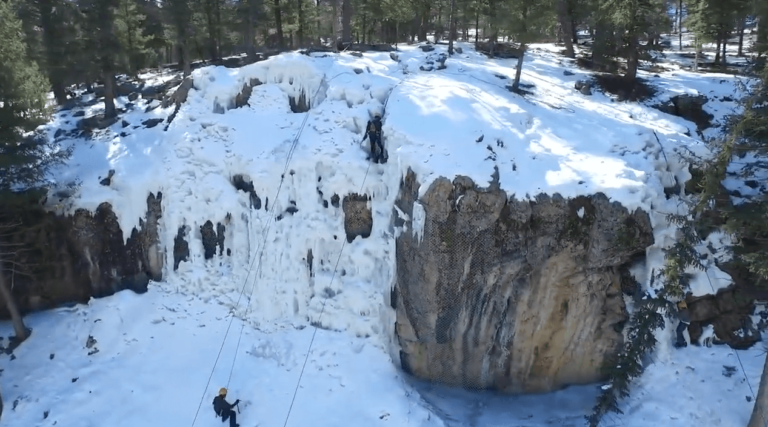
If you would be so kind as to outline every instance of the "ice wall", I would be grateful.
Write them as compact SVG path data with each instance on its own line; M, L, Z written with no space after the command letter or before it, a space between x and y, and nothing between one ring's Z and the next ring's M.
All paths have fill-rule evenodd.
M401 177L401 166L395 163L379 165L366 162L366 151L358 147L364 126L372 111L381 111L389 89L397 81L368 73L359 75L337 62L311 59L297 55L233 70L210 67L195 73L195 86L168 132L167 143L172 145L165 159L168 192L163 202L162 241L166 248L166 283L159 285L169 291L185 293L230 306L261 331L290 327L304 328L308 323L365 336L380 335L384 346L392 334L381 332L395 323L388 301L394 277L394 243L391 216ZM343 199L350 194L368 195L372 221L371 236L346 242ZM237 96L240 87L254 77L265 83L254 87L248 105L221 113L214 112L214 102ZM209 219L225 242L212 259L204 259L202 225ZM308 113L293 114L288 107L288 97L296 95L290 91L316 91L319 100ZM174 245L180 227L185 227L190 256L174 270ZM244 173L260 203L252 207L254 196L234 188L232 177ZM236 304L243 288L242 300Z

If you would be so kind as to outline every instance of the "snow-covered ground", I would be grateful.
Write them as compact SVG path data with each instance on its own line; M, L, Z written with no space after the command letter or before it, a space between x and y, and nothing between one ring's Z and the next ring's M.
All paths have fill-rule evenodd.
M665 198L664 189L691 178L681 155L708 156L707 145L695 137L695 124L649 107L680 93L705 94L712 99L703 107L719 121L736 108L735 76L693 73L680 69L658 75L640 72L661 90L645 103L622 103L598 91L587 97L574 89L575 81L590 77L549 45L535 45L526 59L521 83L532 93L525 98L504 89L514 75L514 60L488 60L463 43L463 52L448 59L445 70L421 71L419 67L446 50L444 45L427 54L415 47L401 47L398 63L385 53L326 55L286 54L238 69L208 67L194 71L195 88L166 132L163 125L144 127L147 119L168 117L173 108L144 110L151 104L119 98L118 105L129 110L115 125L90 139L62 140L75 146L73 160L57 177L62 186L80 180L75 196L50 201L61 213L111 202L126 238L145 213L147 192L163 192L162 245L166 246L165 280L140 297L127 291L83 306L28 316L34 336L14 352L15 360L3 355L0 384L6 404L3 421L8 426L85 426L192 425L199 403L201 412L194 425L218 425L209 404L217 388L229 384L232 398L241 398L241 426L282 426L299 385L288 426L378 425L440 426L445 425L512 426L579 425L594 403L596 387L579 387L544 396L508 397L457 391L406 380L398 370L389 297L394 276L395 254L391 214L402 176L409 167L416 172L424 190L438 176L466 175L485 186L497 168L502 188L521 199L554 192L568 197L601 191L630 209L641 208L650 212L657 244L648 249L647 261L633 270L640 283L650 286L650 271L663 265L662 249L672 244L676 230L664 221L665 214L684 212L680 197ZM744 426L751 410L749 384L756 390L763 360L758 348L740 352L747 378L734 360L736 352L724 347L671 349L673 325L659 333L660 346L620 417L611 416L609 425ZM346 242L342 209L331 204L332 195L370 194L374 222L371 236ZM390 161L383 165L370 165L360 141L366 121L376 112L384 112L384 135ZM225 246L231 253L205 262L199 229L208 220L225 225ZM729 285L727 275L713 266L696 277L691 288L698 296ZM173 241L180 227L189 229L190 259L173 272ZM230 180L236 173L249 176L263 205L251 210L248 194L236 191ZM265 84L253 88L249 106L224 111L245 84L256 78ZM59 113L49 127L50 135L76 126L78 109ZM307 113L291 113L288 97L305 93L313 108ZM116 172L109 187L98 184L111 168ZM723 365L739 367L731 376L722 375ZM312 347L300 384L299 377L311 341ZM714 247L722 246L723 236L712 235ZM86 117L99 112L99 104L87 108ZM314 259L312 275L307 266L308 250ZM98 353L84 346L91 335Z

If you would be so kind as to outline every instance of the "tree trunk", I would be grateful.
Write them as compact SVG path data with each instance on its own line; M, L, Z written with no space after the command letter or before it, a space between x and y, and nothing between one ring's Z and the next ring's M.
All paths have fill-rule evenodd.
M103 74L104 84L104 91L105 95L104 100L105 107L104 118L112 118L117 116L117 114L114 102L115 96L115 86L114 88L115 74L110 69L106 69Z
M422 4L420 13L419 26L418 38L420 42L427 42L427 35L429 23L430 13L429 15L430 10L429 6L426 6Z
M454 15L455 7L455 0L451 0L450 6L449 17L449 44L448 51L449 55L453 55L454 51L454 41L456 29L455 26L455 19Z
M115 72L114 55L119 45L113 30L114 16L114 10L111 4L107 3L103 4L98 4L96 17L100 25L100 34L99 46L101 51L99 56L102 76L104 83L105 94L104 101L105 107L104 118L115 118L117 114L114 103L115 93L114 81L115 83Z
M206 24L208 35L208 44L209 56L211 61L215 61L217 56L216 51L216 45L214 23L214 15L212 2L213 0L204 0L203 7L206 19Z
M722 60L721 64L723 69L726 69L727 67L726 48L727 50L728 33L724 31L722 46Z
M638 50L638 36L635 34L631 34L628 48L627 63L627 71L625 77L628 81L633 82L636 78L638 66L639 59Z
M572 37L572 41L574 45L578 45L578 35L577 24L575 20L571 20L571 27L570 25Z
M276 28L276 33L278 40L278 47L282 50L284 47L284 41L282 23L280 3L280 0L274 0L274 9Z
M442 15L442 3L441 1L438 5L437 18L437 24L434 32L435 34L434 38L435 38L434 42L437 43L442 39L443 32Z
M338 0L331 0L332 10L332 18L331 22L332 26L332 45L334 50L338 51L338 32L339 34L338 27Z
M716 55L714 60L714 64L719 64L720 62L721 38L720 40L720 38L718 34L716 45Z
M480 12L480 8L478 7L476 11L475 22L475 32L476 30L475 39L475 45L477 45L479 39L478 39L480 31L479 22Z
M699 46L698 37L694 36L694 49L695 53L694 64L693 68L694 72L698 72L699 54Z
M6 307L11 317L14 330L18 342L24 341L28 336L28 331L23 321L23 319L19 311L12 293L5 280L4 274L2 271L2 266L0 262L0 296L5 301Z
M558 0L557 8L558 18L560 22L562 30L565 36L563 38L567 57L571 58L575 57L574 47L571 38L573 33L572 24L572 20L568 12L568 0Z
M352 14L352 0L342 0L342 43L348 43L352 41L352 28L351 24Z
M745 30L745 18L742 18L739 22L738 30L739 34L738 43L738 51L737 56L741 57L744 56L743 53L743 42Z
M518 59L515 72L515 77L512 86L512 90L518 90L520 81L523 63L526 47L525 43L521 43L519 49L520 50Z
M768 423L768 357L767 355L764 365L756 398L751 416L748 423L747 427L765 427Z
M54 95L58 105L62 105L67 102L67 98L60 63L63 59L62 54L58 48L59 45L62 41L59 34L56 20L53 16L53 6L51 0L39 0L39 8L40 20L43 31L43 36L46 52L46 57L48 64L47 71Z
M679 49L681 52L682 48L682 14L683 0L678 0L678 7L679 13L677 19L678 31L679 45Z
M609 27L607 23L601 19L598 19L595 26L595 32L592 53L592 59L593 65L601 66L604 63L606 56L608 38L612 35Z
M297 0L298 20L298 26L297 39L298 47L304 47L304 15L302 7L302 0Z
M256 58L256 53L254 44L255 34L255 23L257 12L256 0L247 0L246 9L247 17L246 15L245 36L245 46L247 57L249 62L255 62Z
M317 25L317 36L316 41L319 47L322 45L322 36L323 38L322 24L321 1L317 0L316 3Z
M221 44L222 36L221 13L220 0L214 0L214 6L215 28L215 43L217 56L216 59L221 59Z

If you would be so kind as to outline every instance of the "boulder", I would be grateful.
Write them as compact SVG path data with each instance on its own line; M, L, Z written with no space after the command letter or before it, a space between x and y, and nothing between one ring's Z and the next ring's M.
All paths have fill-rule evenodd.
M179 105L186 102L188 95L189 91L193 86L193 79L190 77L188 77L179 82L178 87L174 92L169 95L164 97L162 104L163 108L167 108L173 105ZM251 82L252 84L255 79L252 79Z
M160 118L151 118L153 119L148 119L142 122L142 125L146 127L147 128L152 128L156 126L164 121L164 119Z
M663 112L683 118L696 124L699 131L703 130L711 126L711 121L714 116L704 111L703 106L708 102L708 98L704 95L689 95L686 94L674 96L668 101L662 104L653 106Z
M706 295L698 297L688 297L686 301L691 317L691 323L688 329L692 343L698 343L703 326L712 325L719 342L724 343L735 349L746 349L760 341L760 334L752 321L751 316L755 310L754 298L736 287L732 286L719 291L714 295Z

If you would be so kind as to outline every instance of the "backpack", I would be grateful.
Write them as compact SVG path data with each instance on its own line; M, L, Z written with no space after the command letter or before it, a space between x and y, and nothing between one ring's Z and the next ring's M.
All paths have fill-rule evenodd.
M381 122L373 121L369 121L368 129L367 129L369 133L373 134L380 135L381 131Z
M218 396L214 398L212 403L213 405L214 412L216 413L217 417L221 417L222 415L222 410L221 406L219 402L220 397Z

